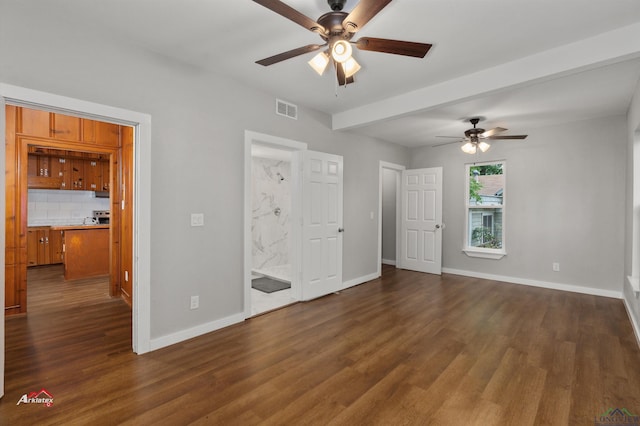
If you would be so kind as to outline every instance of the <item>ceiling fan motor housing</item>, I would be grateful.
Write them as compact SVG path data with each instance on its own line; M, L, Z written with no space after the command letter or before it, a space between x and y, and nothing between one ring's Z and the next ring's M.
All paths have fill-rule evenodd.
M330 12L321 16L317 21L322 26L328 30L328 34L319 34L325 41L340 39L350 40L354 35L354 33L344 30L343 23L348 14L345 12Z
M346 0L329 0L327 1L333 11L341 11L343 8L346 2Z
M483 134L485 130L486 129L478 128L476 126L480 120L479 118L473 118L469 120L472 124L474 127L465 131L465 136L466 136L477 142L479 136Z

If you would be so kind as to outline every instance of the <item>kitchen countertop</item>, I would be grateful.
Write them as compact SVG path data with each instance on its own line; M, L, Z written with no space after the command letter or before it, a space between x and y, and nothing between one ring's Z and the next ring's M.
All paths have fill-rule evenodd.
M109 225L107 224L103 224L101 225L97 224L93 224L91 225L66 225L56 226L54 225L50 227L52 231L53 230L65 231L70 230L80 230L103 229L109 229Z

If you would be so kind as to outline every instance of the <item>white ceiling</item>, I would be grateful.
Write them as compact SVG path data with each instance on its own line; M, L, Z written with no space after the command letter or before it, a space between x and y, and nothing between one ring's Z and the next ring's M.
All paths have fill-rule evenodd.
M443 142L436 135L458 135L471 126L465 120L474 116L484 117L481 127L505 126L513 134L526 133L528 128L625 113L640 75L640 0L396 0L391 2L353 38L368 36L429 43L435 45L424 59L356 50L354 55L362 66L353 85L337 88L334 75L319 76L305 64L314 54L308 54L267 67L256 65L254 61L295 48L322 41L317 35L250 0L108 0L97 2L82 0L50 0L34 3L33 13L43 13L73 25L86 25L83 31L96 31L186 63L228 76L286 101L332 114L334 129L346 129L407 146L429 145ZM325 0L284 0L288 4L314 20L330 10ZM348 0L344 11L351 11L357 0Z

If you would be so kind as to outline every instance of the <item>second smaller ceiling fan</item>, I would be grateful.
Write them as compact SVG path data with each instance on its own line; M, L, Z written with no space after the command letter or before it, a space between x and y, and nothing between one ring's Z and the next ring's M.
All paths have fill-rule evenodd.
M480 152L485 152L491 147L487 140L493 140L524 139L529 135L497 135L509 129L498 127L488 130L476 127L480 120L480 118L472 118L468 120L474 127L464 132L465 137L460 140L433 145L435 147L451 144L453 143L466 142L461 148L463 152L470 154L475 154L479 148ZM453 138L460 139L458 136L436 136L443 138Z

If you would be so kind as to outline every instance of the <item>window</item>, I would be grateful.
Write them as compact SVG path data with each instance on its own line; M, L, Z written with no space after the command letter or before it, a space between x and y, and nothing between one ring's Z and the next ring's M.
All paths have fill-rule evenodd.
M506 201L505 197L506 171L506 165L504 161L468 164L466 168L466 197L465 244L464 251L468 256L501 259L506 253L504 247L504 230Z

